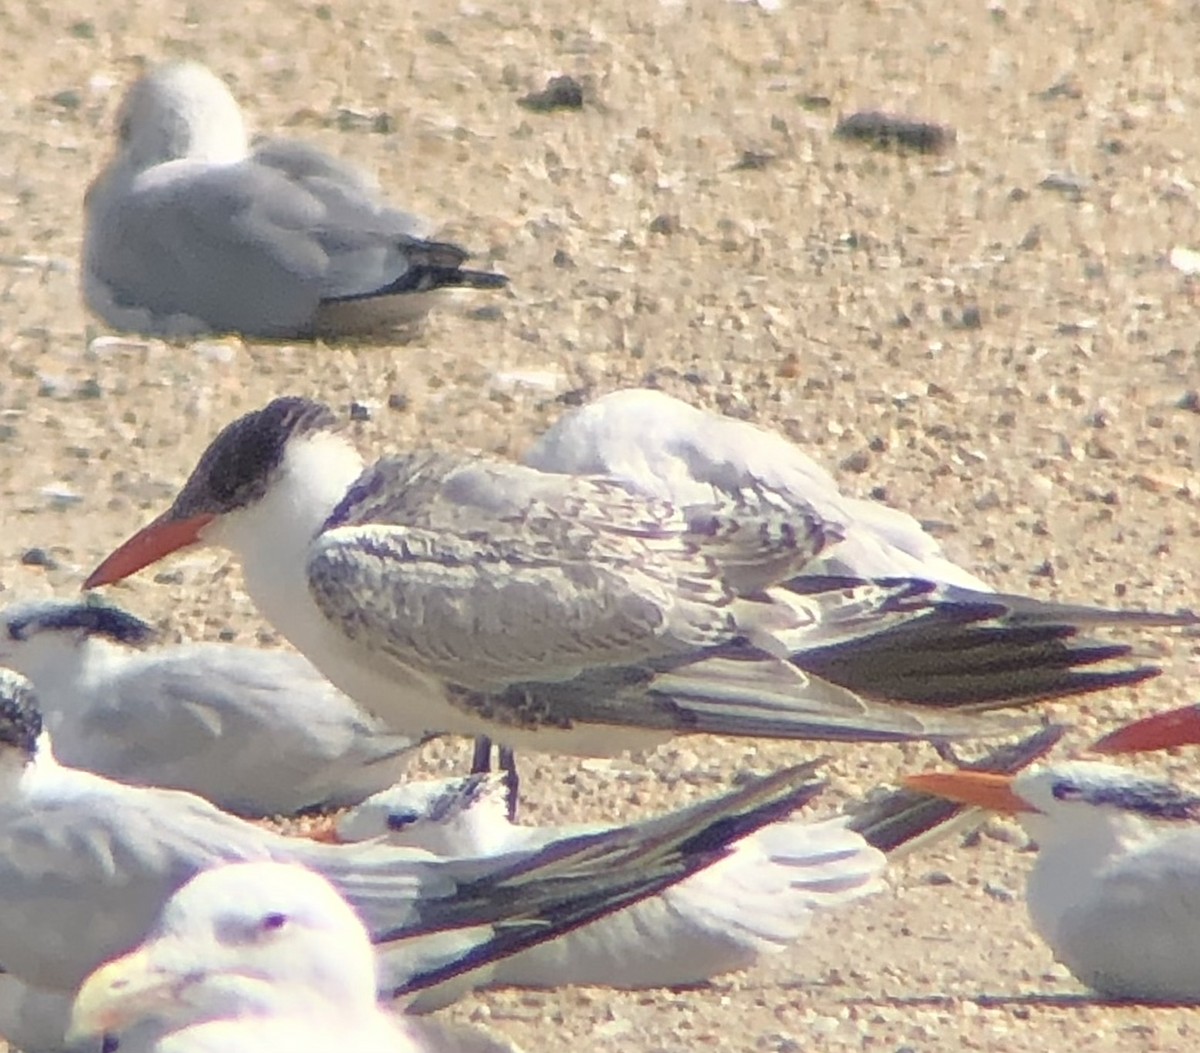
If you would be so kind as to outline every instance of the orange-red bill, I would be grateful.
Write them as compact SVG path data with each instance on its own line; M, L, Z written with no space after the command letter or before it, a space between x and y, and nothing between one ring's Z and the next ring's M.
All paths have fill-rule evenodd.
M198 542L200 533L215 517L210 513L179 519L168 511L136 533L112 553L91 573L81 587L86 590L115 583L174 552Z
M1193 704L1135 721L1103 737L1092 745L1092 751L1110 754L1144 752L1191 744L1200 744L1200 706Z
M963 804L986 808L993 811L1012 814L1037 811L1015 793L1012 788L1013 776L1008 774L970 771L926 772L905 777L902 781L905 788Z

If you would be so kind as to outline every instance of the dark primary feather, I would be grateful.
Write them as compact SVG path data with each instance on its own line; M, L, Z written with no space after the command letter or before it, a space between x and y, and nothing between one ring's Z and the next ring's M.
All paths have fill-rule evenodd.
M833 627L843 618L843 639L830 645L801 649L793 659L800 668L867 697L931 706L987 708L1029 703L1135 684L1159 674L1157 666L1136 664L1107 669L1087 668L1131 655L1133 647L1124 643L1093 640L1080 635L1080 629L1108 626L1151 627L1192 626L1198 621L1193 613L1118 611L1045 602L1026 597L974 592L915 580L887 579L870 582L833 578L795 578L785 588L821 600L823 591L839 601L839 591L851 599L840 608L830 603L826 611ZM857 589L867 595L861 611L852 603ZM833 639L838 635L827 626L822 630Z

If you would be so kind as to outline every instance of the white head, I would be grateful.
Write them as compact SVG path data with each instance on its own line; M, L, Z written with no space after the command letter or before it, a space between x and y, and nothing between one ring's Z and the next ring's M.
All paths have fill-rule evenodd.
M181 888L165 905L158 923L139 949L96 970L79 991L72 1017L71 1040L121 1032L145 1020L159 1020L173 1030L206 1021L297 1014L323 1002L348 1015L372 1012L376 1003L375 957L367 934L355 913L324 878L292 864L262 862L231 864L201 873Z
M464 777L399 783L372 796L339 819L336 829L340 840L353 842L385 837L389 843L403 847L418 848L440 856L456 856L488 853L493 844L502 845L509 825L509 799L511 782L504 772L472 774Z
M156 165L184 158L217 163L234 162L245 157L248 150L247 134L239 106L223 82L204 66L193 62L179 62L162 66L140 77L127 91L118 109L116 123L121 161L137 173Z

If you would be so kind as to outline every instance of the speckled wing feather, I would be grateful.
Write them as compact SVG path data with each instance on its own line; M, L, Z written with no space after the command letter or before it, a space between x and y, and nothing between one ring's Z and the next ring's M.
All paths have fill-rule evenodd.
M723 645L741 636L733 607L739 583L758 586L803 564L823 541L816 523L807 532L764 516L753 522L715 511L687 519L669 503L637 497L608 480L551 475L514 465L427 452L381 461L360 478L315 541L308 568L311 590L319 608L354 640L407 666L476 690L496 690L518 681L563 681L593 667L636 664Z

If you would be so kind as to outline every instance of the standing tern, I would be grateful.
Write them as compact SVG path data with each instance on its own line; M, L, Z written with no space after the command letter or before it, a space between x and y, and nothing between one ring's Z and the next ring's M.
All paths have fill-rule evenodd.
M0 662L32 680L60 762L124 782L193 792L234 814L259 817L349 806L395 783L405 772L414 741L392 733L346 698L300 655L214 643L157 646L153 628L127 611L92 600L86 603L51 600L14 604L0 612Z
M1033 767L1015 777L974 772L923 773L904 780L909 788L1015 815L1040 850L1028 879L1027 902L1033 926L1057 957L1079 981L1104 997L1154 1002L1200 1002L1200 798L1168 782L1146 778L1127 769L1095 762L1076 761Z
M310 145L273 139L251 150L238 104L221 80L200 64L180 61L142 75L127 91L116 116L119 141L115 156L91 184L85 199L83 294L89 308L114 328L173 337L213 331L272 338L305 337L392 328L412 324L426 312L432 291L446 287L498 288L508 284L504 275L464 269L467 253L454 244L424 240L425 223L386 204L372 179Z
M814 912L847 903L879 890L886 857L846 827L846 819L837 818L813 823L790 818L763 828L739 842L729 856L668 891L494 965L489 982L496 985L544 987L580 984L632 989L693 984L749 967L764 953L777 951L799 939ZM457 778L403 783L376 795L338 819L335 831L344 842L384 837L391 844L424 849L440 857L492 856L548 844L565 836L606 828L593 826L543 827L516 825L508 819L511 788L504 773L486 773Z
M1077 668L1128 654L1128 646L1076 640L1076 619L1154 624L1194 623L1194 616L1125 614L1046 605L1047 614L1006 619L1007 598L987 596L962 604L929 602L921 582L791 583L841 532L764 485L750 483L713 504L684 506L631 492L616 479L567 475L463 455L423 452L385 458L366 468L327 406L286 396L229 424L212 442L170 508L106 558L85 582L85 589L113 583L188 544L220 544L240 557L247 590L263 615L344 692L399 733L487 735L510 747L605 755L689 733L882 741L979 734L1011 725L953 711L958 705L978 709L1137 682L1159 671L1147 665L1097 672Z
M482 1036L457 1044L439 1032L437 1044L424 1041L424 1022L404 1019L377 1004L376 964L368 932L338 891L319 875L293 864L253 862L218 866L191 879L169 899L143 945L97 970L85 981L74 1004L68 1041L74 1044L123 1035L139 1025L156 1027L160 1033L145 1048L147 1053L260 1053L270 1050L321 1053L341 1049L362 1053L483 1053L507 1048Z
M30 685L16 673L0 669L0 959L6 974L40 992L72 992L98 964L142 940L166 899L193 875L220 863L269 860L302 864L327 877L361 915L377 946L382 994L389 999L469 975L468 983L483 982L491 962L659 892L723 858L732 844L790 813L821 790L810 763L750 782L730 794L611 832L585 835L488 859L439 859L425 852L378 844L328 845L285 836L230 816L190 793L125 785L59 764L54 757Z

